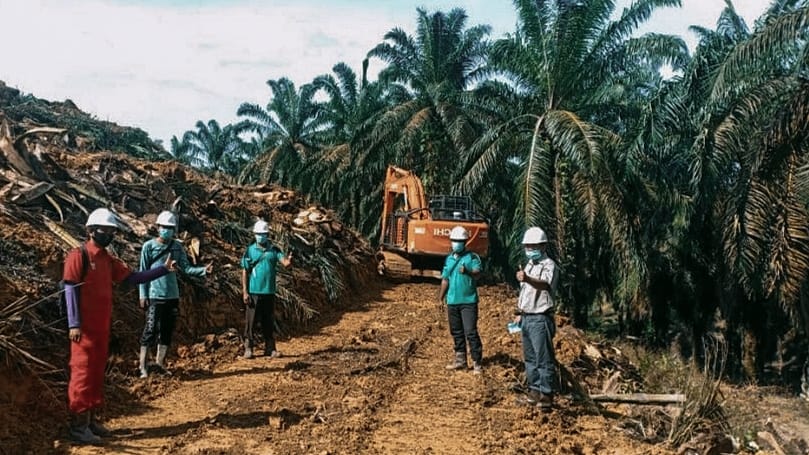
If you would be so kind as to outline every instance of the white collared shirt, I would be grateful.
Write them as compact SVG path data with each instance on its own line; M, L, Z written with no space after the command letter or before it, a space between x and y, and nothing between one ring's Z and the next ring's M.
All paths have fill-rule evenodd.
M520 283L520 292L518 300L518 309L524 313L546 313L554 307L554 303L552 293L555 289L558 278L557 266L553 260L547 256L535 263L530 260L523 269L525 274L542 282L547 283L550 287L550 291L546 290L539 290L526 282Z

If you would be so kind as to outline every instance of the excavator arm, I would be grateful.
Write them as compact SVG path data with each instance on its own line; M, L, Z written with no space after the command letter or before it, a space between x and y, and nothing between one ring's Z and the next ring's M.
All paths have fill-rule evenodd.
M391 165L387 169L385 183L385 197L383 213L389 213L394 211L412 213L412 219L425 219L429 217L429 214L424 212L428 209L428 203L421 180L410 171ZM400 197L403 205L398 206L394 205L399 201Z

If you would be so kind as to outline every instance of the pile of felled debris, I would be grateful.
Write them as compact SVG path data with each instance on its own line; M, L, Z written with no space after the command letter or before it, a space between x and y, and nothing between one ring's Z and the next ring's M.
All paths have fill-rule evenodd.
M32 311L43 324L60 328L53 293L57 291L64 254L84 239L84 223L89 212L98 207L107 207L119 214L123 229L110 248L130 266L137 267L140 245L155 233L152 226L159 211L174 210L180 217L179 237L194 264L214 263L214 273L206 279L181 278L181 318L177 332L180 341L221 328L240 326L242 315L239 258L252 237L250 227L259 217L271 222L271 239L284 250L294 252L295 265L279 275L280 321L288 326L305 323L326 307L340 304L350 291L364 284L374 274L372 253L366 241L335 219L328 210L310 204L291 191L269 185L241 186L217 180L173 161L140 161L123 153L91 152L94 142L61 125L40 124L27 117L15 120L4 112L4 97L0 96L0 283L0 308L23 299L38 305ZM125 348L135 345L143 318L137 307L137 291L131 288L118 289L114 317L113 344ZM29 343L19 340L33 355L53 359L63 354L44 343Z

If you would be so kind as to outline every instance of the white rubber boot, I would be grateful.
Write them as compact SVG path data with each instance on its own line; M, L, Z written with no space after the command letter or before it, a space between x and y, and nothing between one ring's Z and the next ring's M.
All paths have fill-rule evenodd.
M169 345L158 345L157 350L157 354L156 363L158 367L163 373L167 375L172 375L166 368L165 360Z
M139 356L139 368L140 378L147 378L148 376L147 362L148 350L148 346L141 346Z

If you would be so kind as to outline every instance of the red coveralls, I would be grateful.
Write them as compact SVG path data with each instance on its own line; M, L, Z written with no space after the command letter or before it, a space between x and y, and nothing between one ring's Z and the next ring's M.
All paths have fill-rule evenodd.
M71 342L70 371L68 390L69 410L74 413L80 413L101 407L104 401L104 376L108 353L113 295L113 284L125 280L132 272L121 260L112 256L104 249L99 247L93 242L86 242L85 246L87 250L89 262L84 280L79 292L80 298L79 303L81 337L79 342ZM66 257L63 278L66 282L81 283L82 263L82 255L78 248L71 251Z

